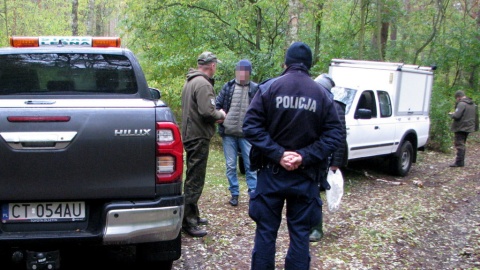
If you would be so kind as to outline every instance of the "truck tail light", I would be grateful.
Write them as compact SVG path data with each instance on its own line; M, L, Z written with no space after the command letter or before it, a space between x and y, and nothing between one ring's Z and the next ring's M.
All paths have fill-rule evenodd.
M159 156L157 159L157 172L162 173L173 173L175 170L175 157L171 156Z
M183 146L178 125L170 122L157 122L156 129L156 140L157 144L156 155L157 167L156 176L157 176L156 180L158 184L163 183L182 182L183 172Z

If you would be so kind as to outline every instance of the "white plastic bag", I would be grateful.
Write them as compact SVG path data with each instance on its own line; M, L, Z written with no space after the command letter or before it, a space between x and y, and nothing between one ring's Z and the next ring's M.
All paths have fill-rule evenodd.
M326 196L328 205L328 209L330 212L334 212L338 211L340 207L340 203L343 195L343 186L344 182L342 173L341 173L340 169L337 169L334 173L333 171L329 169L327 176L327 180L330 186L331 186L330 190L326 190Z

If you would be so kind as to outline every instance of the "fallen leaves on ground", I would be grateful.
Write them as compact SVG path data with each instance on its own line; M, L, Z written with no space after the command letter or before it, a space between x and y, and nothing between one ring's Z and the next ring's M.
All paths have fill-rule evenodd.
M345 183L341 206L339 212L331 213L324 206L324 238L319 242L310 244L311 262L311 269L480 269L480 140L477 132L467 142L466 168L452 168L448 166L454 158L454 153L419 152L417 163L413 165L410 174L403 178L394 177L381 170L382 166L371 162L350 164L343 172ZM244 178L241 178L241 193L238 207L231 207L228 202L230 196L226 179L223 185L210 186L207 181L200 203L201 215L209 219L209 225L205 226L208 232L208 236L201 238L193 238L183 234L182 241L182 257L174 263L173 269L249 269L251 252L255 233L255 224L248 216L248 199ZM282 269L289 244L288 232L284 218L278 234L276 258L276 269ZM320 194L326 204L325 193Z

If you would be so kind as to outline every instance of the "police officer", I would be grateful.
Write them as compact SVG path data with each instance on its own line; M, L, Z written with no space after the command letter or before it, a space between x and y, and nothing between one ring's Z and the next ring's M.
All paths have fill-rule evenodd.
M275 269L275 243L282 216L283 205L286 201L286 215L290 238L290 245L285 261L285 269L309 269L310 264L309 243L309 230L320 221L322 200L318 195L318 181L321 181L328 166L328 156L332 154L341 143L342 126L332 100L308 74L312 63L312 53L308 45L302 42L295 42L288 48L285 58L285 69L281 76L262 82L246 114L243 127L245 138L252 144L251 169L257 169L257 188L251 195L249 206L249 215L256 223L255 241L252 254L251 269Z

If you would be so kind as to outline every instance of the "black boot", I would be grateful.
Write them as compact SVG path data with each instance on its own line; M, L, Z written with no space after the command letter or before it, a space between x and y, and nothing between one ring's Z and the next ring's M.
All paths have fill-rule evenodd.
M309 241L312 242L316 242L320 241L323 237L324 233L323 232L323 217L320 221L320 223L315 226L310 230Z
M238 204L238 197L240 196L236 195L233 195L230 200L229 203L233 206L237 206Z
M455 162L455 163L449 165L449 167L464 167L464 164L463 163L459 163Z
M461 149L458 149L457 152L455 163L451 164L450 167L464 167L465 150Z
M184 232L193 237L204 237L206 234L207 236L207 231L202 229L198 226L190 227L191 226L187 226L182 228Z

